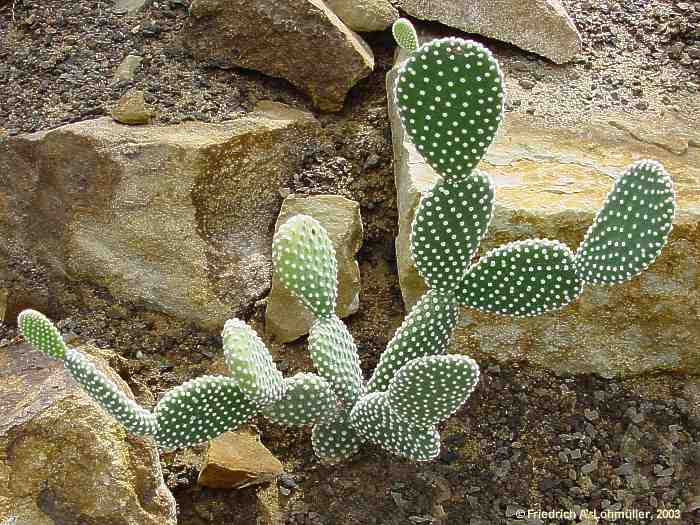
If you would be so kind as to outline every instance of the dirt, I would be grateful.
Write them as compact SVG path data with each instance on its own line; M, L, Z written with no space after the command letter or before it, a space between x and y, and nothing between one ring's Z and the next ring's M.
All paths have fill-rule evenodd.
M545 517L527 510L625 510L651 514L622 517L617 523L698 523L700 510L686 511L693 501L700 505L700 409L687 386L694 379L676 374L620 382L589 376L559 378L544 370L482 362L483 378L465 407L442 426L443 450L437 461L415 466L368 446L349 464L331 467L320 465L313 455L308 431L291 431L257 419L263 441L285 465L287 474L277 483L287 524L412 524L570 523L569 519ZM19 0L0 9L0 93L0 133L27 133L106 114L122 94L133 87L144 90L162 125L187 120L221 121L250 111L260 99L273 99L313 112L308 99L285 82L245 70L221 70L197 63L181 51L177 36L186 16L185 1L153 2L145 12L132 18L114 13L109 2L78 1L72 2ZM689 52L697 47L700 3L651 0L616 2L564 0L585 40L580 59L564 67L498 42L481 39L501 60L509 83L508 111L535 113L553 121L584 125L593 111L619 110L652 117L670 107L696 116L700 110L698 87L700 61ZM359 347L362 370L369 376L387 342L404 316L393 249L397 217L384 77L393 62L393 45L389 33L364 35L376 54L377 70L352 90L342 113L316 115L325 127L324 140L309 155L288 191L307 194L337 193L360 201L366 241L359 255L363 282L360 310L347 321ZM25 278L30 302L42 299L65 334L112 349L126 359L119 371L143 404L152 407L167 389L221 367L221 339L136 304L119 304L106 292L81 283L48 283L30 260L14 271ZM179 524L253 524L260 510L255 488L233 491L204 489L196 484L201 448L162 455L166 478L179 504ZM313 368L303 341L283 346L268 341L278 366L288 375ZM134 81L112 83L114 70L129 52L145 57ZM264 305L257 304L248 320L258 332L263 332ZM15 327L0 324L0 347L16 338Z

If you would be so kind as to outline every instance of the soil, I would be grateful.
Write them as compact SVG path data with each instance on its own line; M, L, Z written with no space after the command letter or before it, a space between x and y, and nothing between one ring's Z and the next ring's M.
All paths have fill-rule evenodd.
M628 380L604 380L594 376L556 377L544 370L482 362L483 378L465 407L442 426L443 449L438 461L415 466L368 446L349 464L331 467L320 465L312 453L309 431L294 431L257 420L264 444L286 465L278 484L287 524L342 525L541 523L570 523L569 519L527 513L527 509L560 510L635 511L615 523L700 523L700 510L687 511L692 501L700 508L700 409L695 379L676 374ZM145 12L132 17L114 13L110 2L77 0L73 2L19 0L0 9L0 133L27 133L108 114L112 105L130 88L142 89L157 112L156 123L168 124L190 119L212 121L230 119L250 111L259 100L272 99L313 112L309 99L285 82L250 71L213 69L185 55L177 37L187 13L187 1L152 2ZM508 111L533 113L556 122L584 125L593 111L619 110L652 117L670 107L694 115L700 114L698 34L700 3L663 0L592 1L564 0L584 39L584 49L576 62L562 67L507 45L477 37L494 51L503 64L509 87ZM317 114L326 135L295 178L290 193L338 193L361 202L366 241L359 255L363 282L360 310L347 321L359 348L363 371L369 376L387 342L405 314L398 285L394 249L397 215L384 77L394 60L390 33L364 35L376 55L376 70L352 90L341 113ZM31 260L16 271L27 279L26 289L51 295L52 313L64 334L111 349L124 358L119 371L143 404L152 407L166 390L220 366L221 339L136 304L117 303L108 293L81 283L61 283L50 290ZM166 477L179 505L179 524L254 524L257 508L256 488L231 491L205 489L196 484L201 448L161 455ZM277 364L288 375L312 368L303 340L283 347L269 342ZM133 81L113 83L115 67L130 53L145 58ZM264 304L257 304L248 320L259 332L263 332ZM17 338L14 326L0 324L0 347Z

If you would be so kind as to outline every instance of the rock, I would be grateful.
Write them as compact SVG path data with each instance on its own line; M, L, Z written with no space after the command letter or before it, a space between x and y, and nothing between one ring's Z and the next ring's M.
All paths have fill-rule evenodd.
M338 298L336 310L337 315L342 318L357 312L359 307L360 277L359 267L355 257L362 244L363 230L359 204L340 196L330 195L322 195L309 197L290 196L284 201L276 225L276 229L293 216L300 214L310 215L321 223L327 231L335 247L338 266ZM314 318L304 306L273 276L272 289L267 301L266 318L266 330L280 342L288 342L308 333Z
M111 113L113 119L118 122L124 124L131 125L148 124L151 118L151 111L147 110L143 91L136 90L128 93L121 97L116 106Z
M210 442L203 466L198 478L198 484L212 488L236 489L273 481L283 470L283 466L260 441L258 434L247 426L234 432L228 432L218 437Z
M115 0L112 10L116 13L133 15L138 13L144 9L149 0Z
M114 77L114 82L127 81L133 80L136 72L140 67L143 60L142 56L132 55L127 55L118 67Z
M559 64L571 61L581 50L581 37L576 27L564 8L558 0L472 0L465 2L456 2L452 0L435 0L428 2L421 0L396 0L395 6L418 19L433 20L469 33L474 33L513 44L523 49L543 56Z
M579 128L552 124L527 115L507 113L504 126L480 167L492 175L496 188L495 217L480 250L482 254L508 241L534 237L559 239L573 249L577 248L617 175L630 163L646 157L660 160L676 182L678 209L670 242L654 265L632 281L612 288L587 287L579 301L559 312L518 320L466 310L455 334L455 345L464 353L505 362L526 361L564 375L594 373L605 377L630 376L653 371L676 371L700 374L700 354L696 351L700 328L697 322L700 305L700 195L696 190L700 174L700 147L700 131L677 115L669 113L652 118L601 112ZM390 96L399 228L396 243L400 286L407 309L412 306L426 289L411 260L409 241L410 228L420 195L432 186L438 177L405 139ZM387 77L391 87L395 71Z
M71 278L106 288L117 300L136 301L212 331L220 331L226 319L242 313L271 289L271 241L281 201L277 191L289 184L320 129L317 121L309 114L272 103L262 103L256 111L241 118L218 124L192 122L171 126L124 127L107 118L80 122L49 131L13 137L0 143L0 238L23 247L25 259L34 259L49 272L47 279ZM0 251L0 267L19 264Z
M325 0L326 5L352 30L360 32L382 31L388 28L398 19L399 15L398 11L391 4L388 0L357 0L350 2L347 0Z
M51 525L60 523L106 523L118 525L176 525L176 503L164 483L157 451L152 441L127 435L124 429L83 392L66 372L61 362L53 360L23 344L0 350L0 433L0 516L18 515L20 524ZM129 388L101 358L93 357L93 361L126 392L131 395ZM93 347L81 347L87 353L95 351Z
M184 29L183 43L196 59L227 67L237 66L256 70L271 76L283 78L309 94L316 106L323 111L337 111L341 109L347 92L361 79L367 76L374 67L373 53L360 37L347 28L322 0L259 0L252 2L245 0L194 0L190 8L190 16Z

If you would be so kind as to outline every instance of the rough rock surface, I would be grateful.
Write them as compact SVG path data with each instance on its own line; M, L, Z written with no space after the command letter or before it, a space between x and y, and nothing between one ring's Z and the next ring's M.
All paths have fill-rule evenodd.
M0 238L16 243L59 278L69 277L105 287L118 299L141 303L217 332L229 316L238 314L268 292L271 279L271 241L281 200L278 189L287 185L319 127L312 115L269 102L244 118L219 124L189 123L166 127L148 126L124 127L106 118L69 125L55 130L11 138L0 143Z
M234 432L228 432L211 441L198 480L200 485L212 488L235 489L273 481L283 470L283 466L260 441L259 435L249 427L244 427Z
M396 5L410 15L424 20L434 20L470 33L474 33L511 43L521 48L544 56L557 63L564 63L573 59L581 49L581 37L576 27L564 8L558 0L472 0L468 1L440 0L427 1L423 0L397 0Z
M375 65L371 50L360 37L347 28L333 12L320 0L260 0L253 2L246 0L194 0L190 8L190 16L184 30L183 41L186 48L199 60L223 67L238 66L256 70L275 77L283 78L309 94L316 106L323 111L337 111L341 109L346 95L356 82L369 74Z
M114 3L113 10L118 13L125 13L131 15L135 14L139 12L144 9L149 0L115 0Z
M388 0L356 0L352 1L344 0L325 0L325 2L351 30L362 32L381 31L390 27L399 16L398 11L391 4Z
M284 201L276 226L276 230L290 218L298 214L310 215L321 223L327 231L335 247L338 270L338 297L336 309L337 315L342 318L357 312L359 305L360 281L360 271L355 257L362 244L363 230L359 203L342 197L333 195L321 195L312 197L290 196ZM288 342L308 333L314 318L304 306L276 279L273 274L272 290L267 300L266 319L266 330L280 342Z
M120 64L117 69L114 76L114 82L127 81L133 80L136 73L141 66L143 59L141 56L128 54Z
M18 517L18 524L49 525L73 523L123 525L175 525L175 501L164 483L156 448L151 441L126 435L125 430L85 394L65 371L62 363L48 358L26 345L4 347L0 353L0 454L0 522L13 515ZM130 395L129 387L97 356L92 360ZM95 351L89 347L82 347L85 352Z
M615 178L628 164L645 157L660 160L674 179L679 208L670 242L654 265L633 281L610 288L587 287L578 303L548 315L519 321L466 309L456 336L456 350L474 355L490 355L504 362L525 360L563 374L594 372L606 377L625 376L658 370L700 373L700 355L696 350L700 334L700 227L700 196L697 190L700 179L700 134L672 112L659 121L648 123L620 114L596 115L589 127L576 130L569 128L555 129L540 121L511 113L480 167L491 175L497 188L494 220L479 253L483 253L508 241L534 237L559 239L573 249L579 245ZM411 307L426 289L411 260L409 241L410 227L420 197L438 178L404 137L397 114L391 106L399 216L399 232L396 243L400 282L406 307Z
M138 90L126 94L120 99L115 107L112 111L112 116L115 121L123 124L132 125L147 124L151 118L151 113L147 108L143 92Z

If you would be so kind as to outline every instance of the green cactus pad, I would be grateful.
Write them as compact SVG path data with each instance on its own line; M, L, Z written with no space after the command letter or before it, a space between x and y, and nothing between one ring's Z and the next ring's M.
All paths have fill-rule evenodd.
M472 173L492 142L501 121L504 102L504 83L499 66L488 49L475 42L454 38L443 38L424 44L405 61L399 70L394 91L396 102L401 120L412 141L425 159L440 175L451 180L462 179Z
M332 420L336 417L338 410L338 400L329 383L319 376L309 373L300 373L292 377L285 379L285 394L282 399L269 405L262 410L263 415L277 424L295 427L308 426L324 420Z
M53 323L48 318L38 311L32 310L23 310L18 317L18 328L23 336L34 348L55 359L63 360L67 350L67 347L60 333Z
M415 426L422 427L432 426L444 420L458 410L469 397L478 383L479 367L473 359L462 355L442 355L418 358L408 362L396 373L388 388L388 402L394 415Z
M266 346L252 328L242 321L235 319L226 321L222 334L225 361L234 379L245 396L252 402L262 406L278 401L283 397L285 384L282 374L278 371Z
M304 215L298 215L289 219L282 225L274 236L272 249L275 268L275 274L285 287L319 318L326 318L334 314L336 301L337 266L334 247L326 231L320 223L311 217Z
M440 437L435 427L417 427L398 417L390 408L387 392L374 392L364 397L353 407L350 418L351 425L362 436L393 454L415 461L428 461L437 457L440 451Z
M374 373L368 385L368 391L373 392L386 390L395 373L405 364L415 358L446 353L453 331L458 319L459 308L455 297L451 294L444 294L434 290L428 290L413 307L382 354Z
M156 406L155 413L158 424L158 431L156 438L158 445L167 449L190 446L204 442L236 428L246 422L260 410L259 405L248 400L238 387L235 380L221 376L203 376L187 382L169 391Z
M591 284L610 284L624 282L636 276L653 263L666 244L672 228L676 205L672 180L661 164L655 161L645 160L631 165L618 179L577 251L575 263L576 269L582 280Z
M583 283L575 273L573 254L567 246L555 240L529 239L510 243L490 251L469 269L457 293L460 304L486 312L490 312L517 317L535 316L561 308L575 300L581 294Z
M392 25L392 33L398 45L403 48L411 52L418 49L418 39L416 31L414 27L410 21L404 18L400 18Z
M313 324L309 332L308 347L314 364L320 375L329 381L342 403L347 404L352 404L364 393L365 387L356 346L346 326L336 315L326 319L317 319Z
M320 422L315 425L312 432L312 444L316 455L324 464L335 464L346 460L355 455L365 441L350 425L349 420L349 411L338 415L334 420Z
M65 367L72 376L91 397L100 404L102 408L124 426L128 432L139 436L155 435L157 431L157 424L155 416L121 391L117 385L102 372L81 352L75 349L68 349L65 354L64 361Z
M489 176L482 172L476 171L474 175L462 180L440 180L428 194L424 195L417 210L411 233L411 247L417 270L431 288L446 291L454 290L462 280L470 264L471 260L487 230L492 217L494 197L494 188Z

